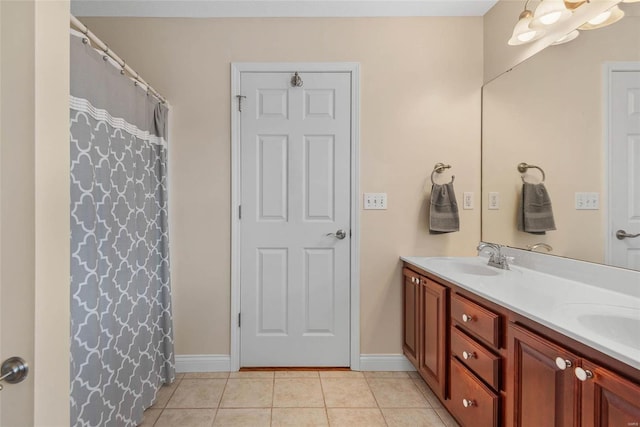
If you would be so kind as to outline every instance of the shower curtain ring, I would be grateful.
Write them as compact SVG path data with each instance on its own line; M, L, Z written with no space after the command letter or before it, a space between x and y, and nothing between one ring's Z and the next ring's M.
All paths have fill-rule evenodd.
M109 50L110 50L107 44L105 42L105 48L103 50L104 53L108 55L109 54Z
M87 36L89 31L89 28L85 26L85 30L84 31L80 31L86 36Z
M123 60L123 63L121 67L121 72L120 70L121 75L125 75L126 61Z

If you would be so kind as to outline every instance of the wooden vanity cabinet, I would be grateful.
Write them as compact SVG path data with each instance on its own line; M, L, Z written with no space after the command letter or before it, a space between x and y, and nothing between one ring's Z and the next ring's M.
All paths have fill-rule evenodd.
M403 350L408 360L414 365L425 381L438 396L444 400L447 392L448 367L447 363L448 355L447 321L448 315L448 288L432 280L409 269L405 268L403 271L404 289Z
M506 426L529 427L545 426L556 427L599 427L636 426L640 425L640 386L583 357L579 357L569 350L517 325L513 324L509 326L509 333L512 344L509 354L509 372L513 374L513 389L508 395L509 404L513 411L513 418L507 420ZM577 370L584 372L583 381L578 379Z

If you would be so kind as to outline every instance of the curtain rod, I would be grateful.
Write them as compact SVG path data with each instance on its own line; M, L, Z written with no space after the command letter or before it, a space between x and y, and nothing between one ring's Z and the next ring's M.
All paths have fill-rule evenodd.
M107 55L119 64L122 68L122 70L127 72L131 77L144 86L157 98L163 103L167 103L166 97L164 97L143 79L142 79L138 73L134 70L102 41L74 16L70 14L70 23L86 36L93 43Z

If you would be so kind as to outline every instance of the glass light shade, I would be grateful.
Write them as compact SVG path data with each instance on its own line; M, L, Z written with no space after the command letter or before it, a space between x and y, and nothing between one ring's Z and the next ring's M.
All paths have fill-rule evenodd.
M526 10L521 13L518 21L514 29L512 36L508 42L508 44L514 46L528 43L538 39L544 34L544 31L540 30L531 29L529 25L532 19L533 15L530 10Z
M607 11L600 14L579 27L580 30L589 30L601 28L612 24L618 21L624 17L625 13L617 5Z
M552 43L552 45L558 45L562 44L567 43L575 39L579 36L579 32L578 30L574 30Z
M530 25L531 28L543 28L566 20L571 17L571 12L566 7L562 0L542 0L542 1L535 10L533 18Z

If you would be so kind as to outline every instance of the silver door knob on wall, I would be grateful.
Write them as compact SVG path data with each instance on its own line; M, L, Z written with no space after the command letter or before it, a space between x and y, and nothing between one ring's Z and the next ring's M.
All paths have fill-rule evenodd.
M336 237L336 238L341 240L345 238L346 237L346 233L344 230L340 229L335 232L337 233L328 233L327 236L331 236Z
M616 234L617 239L621 240L627 238L635 238L640 236L640 233L634 234L625 233L627 232L624 230L617 230Z
M15 384L20 382L24 380L28 375L28 366L24 360L19 357L11 357L3 362L0 368L0 382L5 381L10 384ZM4 389L3 388L2 384L0 384L0 390Z

